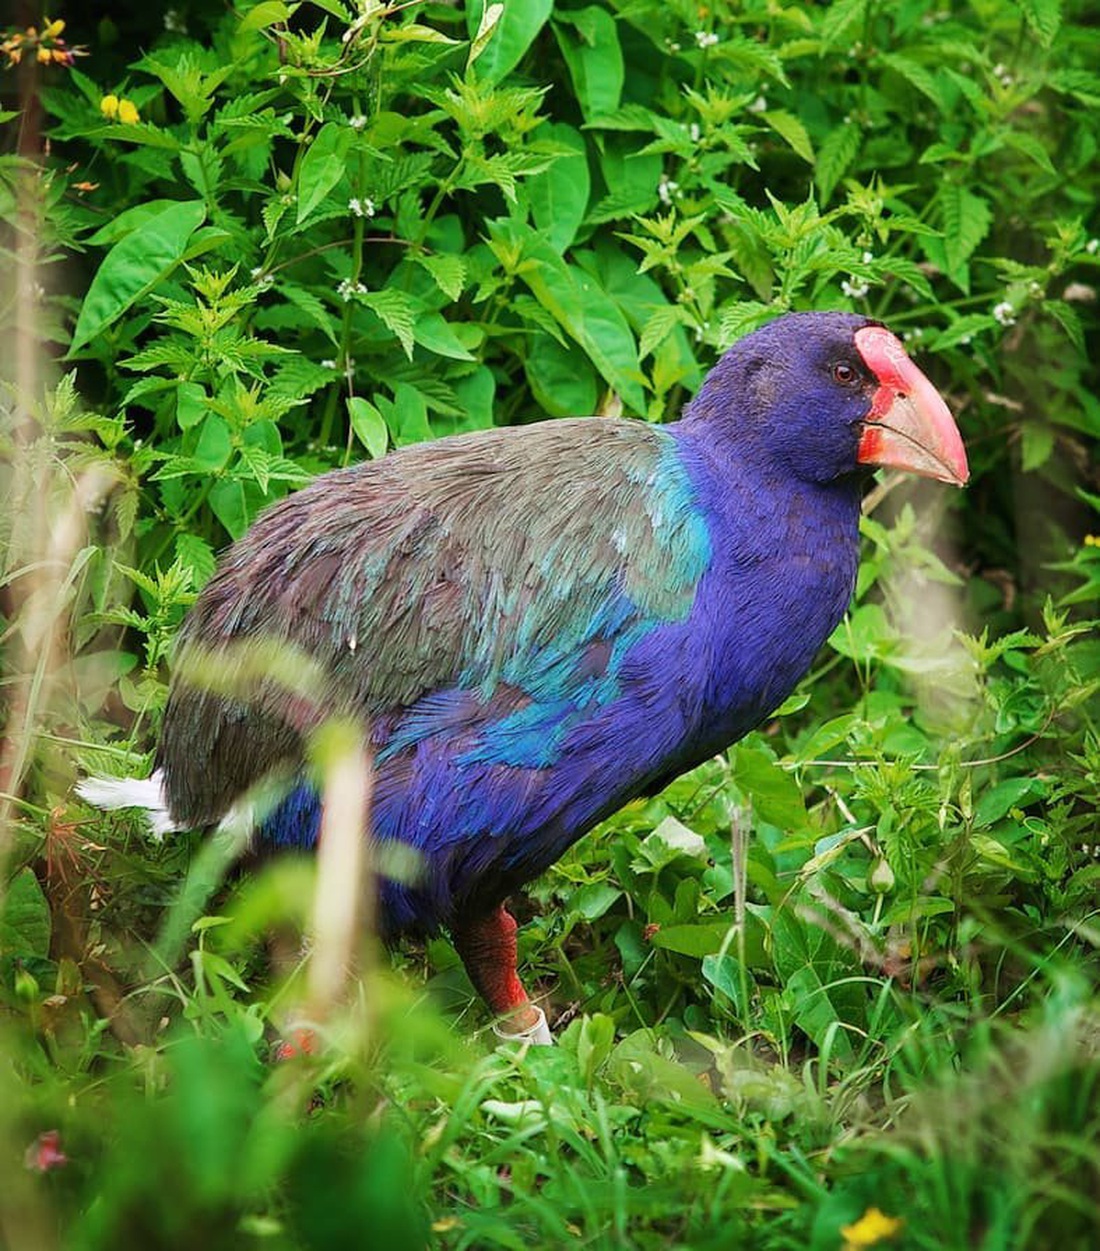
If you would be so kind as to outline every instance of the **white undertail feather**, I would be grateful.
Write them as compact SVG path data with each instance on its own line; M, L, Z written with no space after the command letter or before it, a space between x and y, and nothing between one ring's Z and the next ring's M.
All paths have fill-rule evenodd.
M144 808L146 818L153 834L159 840L169 833L178 832L186 827L174 821L170 814L163 786L163 773L158 768L148 779L133 779L109 777L88 777L77 782L75 788L77 795L89 804L104 810L131 808ZM241 835L249 831L254 826L256 818L255 805L246 797L229 809L218 824L217 831Z
M182 828L171 819L164 794L162 770L156 770L148 779L134 779L103 777L87 777L76 783L76 793L85 801L104 810L113 810L135 807L144 809L150 826L157 839Z

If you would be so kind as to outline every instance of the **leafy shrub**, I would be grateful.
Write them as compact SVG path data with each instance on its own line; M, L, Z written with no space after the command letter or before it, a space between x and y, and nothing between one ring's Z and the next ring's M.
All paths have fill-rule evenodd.
M907 1246L1011 1246L1078 1237L1096 1217L1095 865L1098 550L1096 307L1100 39L1084 5L1046 0L796 6L622 0L361 6L264 1L229 12L180 4L140 55L99 29L68 31L91 55L38 68L50 27L5 46L23 115L23 145L0 166L12 295L5 305L5 845L8 888L0 919L0 1000L17 1067L6 1076L0 1128L14 1152L56 1124L69 1164L15 1187L25 1237L53 1237L50 1209L80 1245L248 1236L291 1246L332 1244L339 1221L388 1223L397 1244L482 1245L730 1245L832 1247L870 1205L908 1216ZM138 773L149 763L174 630L222 549L264 506L322 470L415 441L498 424L601 411L657 422L676 415L720 349L780 310L852 307L897 328L951 399L970 448L974 482L963 497L885 481L869 497L856 603L803 687L761 732L576 846L532 891L522 949L563 1011L561 1046L549 1056L465 1055L407 997L424 982L417 951L394 955L399 977L367 976L374 1029L350 1011L327 1059L265 1073L256 1050L291 992L265 974L254 937L279 917L306 915L312 884L291 865L239 884L197 927L186 972L178 949L220 868L187 837L156 848L123 822L93 822L65 797L76 767ZM470 998L448 943L429 944L433 1001L459 1012ZM932 1138L960 1065L973 1073L960 1132ZM999 1161L1015 1188L988 1189L988 1160ZM1064 1035L1064 1065L1031 1062ZM1000 1107L1011 1109L1013 1144L997 1136ZM1060 1133L1073 1140L1072 1166L1051 1147Z

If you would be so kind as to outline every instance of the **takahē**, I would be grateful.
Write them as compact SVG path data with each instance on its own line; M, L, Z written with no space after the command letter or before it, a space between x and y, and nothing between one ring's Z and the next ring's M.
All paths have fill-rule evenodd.
M308 736L327 715L355 716L372 746L375 776L370 833L414 848L420 869L414 880L380 880L378 915L386 936L448 927L476 989L518 1035L549 1042L545 1019L516 976L515 923L503 904L510 892L545 869L585 832L635 796L651 794L757 726L789 694L845 611L857 569L860 496L868 466L892 466L961 486L969 475L963 443L941 397L886 327L845 313L788 314L745 338L723 356L677 422L665 428L627 419L571 419L450 437L329 474L270 508L228 552L183 624L154 776L144 782L88 780L82 793L106 807L145 806L157 830L216 826L265 777L281 779L281 795L256 824L257 846L311 849L318 838L321 800L304 763ZM205 684L192 660L243 640L270 640L308 658L320 677L308 700L267 676L248 695Z

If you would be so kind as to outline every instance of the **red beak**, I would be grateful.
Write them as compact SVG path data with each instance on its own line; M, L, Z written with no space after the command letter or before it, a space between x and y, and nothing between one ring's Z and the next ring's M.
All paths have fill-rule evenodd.
M906 353L900 341L882 326L869 326L855 332L854 342L863 360L879 381L859 444L857 457L858 463L894 467L954 485L964 486L969 474L966 452L956 425L943 399Z

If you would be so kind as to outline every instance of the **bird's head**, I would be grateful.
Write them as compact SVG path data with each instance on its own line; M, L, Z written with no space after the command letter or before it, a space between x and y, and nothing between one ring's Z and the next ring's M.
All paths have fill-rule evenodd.
M719 361L685 415L690 421L736 423L738 441L758 444L766 455L808 481L826 482L851 475L864 466L890 466L961 487L969 476L965 450L955 422L939 393L908 355L898 338L881 324L851 313L789 313L741 340Z

